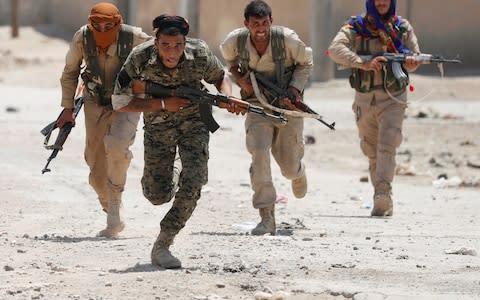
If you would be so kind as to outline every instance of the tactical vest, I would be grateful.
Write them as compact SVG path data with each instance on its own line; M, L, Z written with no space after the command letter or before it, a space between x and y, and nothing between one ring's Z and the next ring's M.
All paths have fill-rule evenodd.
M358 68L352 68L352 72L349 78L350 85L357 91L363 93L367 93L376 90L387 90L392 93L398 92L403 90L409 85L409 80L401 82L396 79L393 73L391 63L387 63L386 68L382 70L381 74L382 78L382 84L378 85L374 85L374 79L375 73L372 71L365 71ZM356 53L359 55L371 55L373 54L370 49L370 38L361 36L360 39L360 48ZM406 28L400 26L397 34L401 40ZM408 76L408 72L404 69L404 73ZM355 22L356 17L353 17Z
M283 28L282 26L272 26L270 31L271 39L272 56L275 64L275 81L277 85L283 89L286 89L293 75L294 66L287 68L285 67L286 51ZM239 34L237 40L237 48L239 52L239 65L241 74L245 74L249 69L249 52L247 46L247 42L250 35L248 29L243 28Z
M96 99L97 104L101 106L106 106L112 108L111 99L115 83L113 81L112 86L104 87L105 78L103 78L98 60L96 43L93 34L89 28L85 25L83 32L83 45L86 52L86 67L81 76L85 84L87 92ZM133 47L133 27L122 23L120 29L118 36L117 47L117 54L119 59L119 63L115 72L117 75Z

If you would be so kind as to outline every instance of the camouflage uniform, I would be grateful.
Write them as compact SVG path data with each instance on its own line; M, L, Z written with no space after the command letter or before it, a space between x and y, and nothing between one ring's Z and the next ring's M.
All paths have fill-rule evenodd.
M177 112L169 112L164 110L144 113L144 151L145 163L142 184L144 196L154 205L158 205L169 202L175 194L175 200L171 208L161 222L161 231L169 232L172 237L183 228L193 212L201 195L201 189L208 181L209 132L201 117L199 104L192 102L190 105ZM161 62L152 40L134 49L121 70L126 72L130 78L153 81L167 87L176 87L180 85L185 85L197 88L202 88L201 80L211 83L216 83L222 80L224 76L223 66L220 62L211 52L202 40L186 38L186 46L184 52L184 57L174 70L165 68ZM117 82L112 102L115 110L127 105L133 98L130 84L123 87ZM177 147L183 169L178 183L179 189L176 194L174 188L176 183L173 177L173 171L175 156Z
M354 102L352 108L356 117L356 123L359 131L360 145L363 154L368 157L371 182L377 191L379 186L385 189L391 189L390 185L393 180L395 168L395 159L396 149L400 146L402 139L402 125L406 106L407 92L405 88L398 90L389 90L391 95L399 100L393 99L385 90L383 72L375 72L371 80L361 80L360 90L356 90ZM363 63L357 53L364 52L366 47L371 54L384 53L385 48L378 38L367 38L359 35L347 24L341 28L333 40L329 48L330 57L338 64L356 69ZM406 19L401 19L400 29L402 42L412 53L420 53L418 43L412 27ZM372 73L374 72L363 72L362 74ZM367 86L369 90L362 90ZM406 101L404 103L397 100Z
M103 209L107 212L110 199L120 200L126 181L128 167L133 156L129 148L133 144L140 113L126 113L114 112L109 107L97 104L95 96L84 92L85 102L84 115L85 113L86 141L84 154L86 162L90 169L89 182L97 194ZM66 63L61 77L62 95L62 108L74 108L73 100L79 77L82 62L87 60L87 50L84 44L84 35L85 25L75 33L66 57ZM120 62L117 49L118 39L104 52L97 50L97 57L100 68L103 85L106 91L105 99L110 99L115 78L120 67ZM140 27L132 27L134 47L150 38L147 34L143 33Z

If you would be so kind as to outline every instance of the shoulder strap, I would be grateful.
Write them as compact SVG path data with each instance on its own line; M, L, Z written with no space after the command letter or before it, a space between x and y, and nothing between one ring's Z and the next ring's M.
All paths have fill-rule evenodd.
M99 65L97 57L97 49L95 40L91 31L87 26L84 27L83 36L83 45L86 52L86 67L91 74L96 77L100 78L100 74L101 74Z
M245 74L249 69L249 53L247 47L247 40L249 35L249 31L246 29L242 29L242 30L238 36L237 41L237 48L239 52L239 65L241 74Z
M281 88L286 88L286 84L284 80L283 76L285 72L285 67L286 51L284 37L283 28L279 26L272 26L271 31L271 42L272 54L275 65L275 70L277 83Z
M124 62L133 48L133 27L128 25L122 24L120 29L118 41L117 46L117 50L121 65L123 65Z

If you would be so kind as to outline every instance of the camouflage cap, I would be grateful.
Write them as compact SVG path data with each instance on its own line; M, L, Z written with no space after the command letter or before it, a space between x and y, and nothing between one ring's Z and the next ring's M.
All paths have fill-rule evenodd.
M189 30L189 24L187 20L181 16L173 15L162 14L154 19L152 23L153 28L154 32L162 31L162 30L167 28L172 27L179 29L181 33L182 34L186 36L188 34Z

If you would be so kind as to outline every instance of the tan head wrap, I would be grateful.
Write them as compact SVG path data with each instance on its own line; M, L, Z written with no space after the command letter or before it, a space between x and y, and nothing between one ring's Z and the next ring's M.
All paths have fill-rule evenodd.
M92 7L90 14L88 18L89 23L88 26L93 33L97 46L103 50L105 50L116 40L120 27L123 22L120 12L116 6L110 3L102 2L98 3ZM92 25L92 23L101 23L104 22L111 22L116 25L110 30L105 32L100 32L95 29Z

